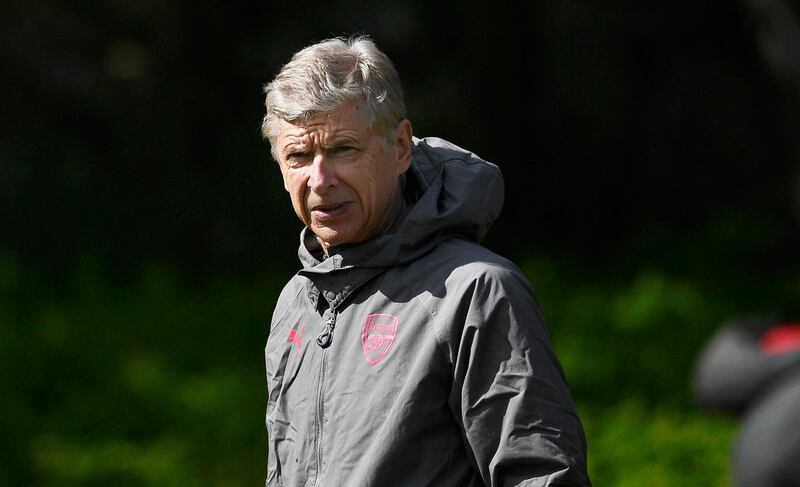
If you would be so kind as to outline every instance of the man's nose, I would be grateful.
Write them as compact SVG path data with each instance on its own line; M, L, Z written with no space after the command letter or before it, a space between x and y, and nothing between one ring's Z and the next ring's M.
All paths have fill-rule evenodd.
M324 153L321 152L314 155L314 158L310 167L310 173L308 182L308 186L315 192L319 194L323 193L328 189L336 185L337 181L334 164Z

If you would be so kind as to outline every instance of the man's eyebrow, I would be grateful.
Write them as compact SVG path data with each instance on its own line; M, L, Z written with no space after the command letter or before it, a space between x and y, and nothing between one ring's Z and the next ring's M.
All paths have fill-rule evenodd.
M288 154L294 152L305 152L308 148L309 144L298 141L293 141L288 143L282 148L281 152L284 154Z

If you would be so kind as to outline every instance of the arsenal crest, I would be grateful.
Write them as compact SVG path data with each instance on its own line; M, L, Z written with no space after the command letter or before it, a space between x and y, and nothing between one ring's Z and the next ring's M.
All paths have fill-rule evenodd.
M391 347L395 339L399 320L391 314L380 313L378 314L371 314L366 317L362 330L361 338L363 351L367 361L372 365L375 365L383 359Z

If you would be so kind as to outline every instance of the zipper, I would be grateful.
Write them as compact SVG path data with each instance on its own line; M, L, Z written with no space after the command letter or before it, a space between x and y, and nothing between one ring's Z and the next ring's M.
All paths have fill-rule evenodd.
M333 338L333 332L335 327L337 316L336 308L332 308L330 317L325 322L323 331L316 337L316 342L323 350L327 348L331 345Z
M325 321L323 331L317 336L316 340L321 349L321 353L319 379L317 401L317 446L316 457L317 469L315 487L320 485L322 469L322 443L324 410L323 399L323 386L325 382L325 367L326 349L331 345L333 338L333 332L336 323L337 313L336 308L331 308L331 312L329 318Z
M319 378L317 408L317 446L316 457L317 469L316 474L315 487L320 485L322 462L322 449L323 417L324 413L323 408L323 399L322 395L323 391L323 386L325 379L325 348L323 347L321 354Z

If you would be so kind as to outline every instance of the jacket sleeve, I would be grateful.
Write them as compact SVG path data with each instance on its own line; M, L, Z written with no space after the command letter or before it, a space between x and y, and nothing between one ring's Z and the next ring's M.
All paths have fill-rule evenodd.
M450 398L450 406L463 431L466 448L486 486L591 486L587 473L585 437L561 368L548 337L533 291L521 273L506 269L491 269L475 279L461 295L460 312L455 313L456 319L463 320L463 326L454 326L460 333L451 337L450 353L453 360L453 387Z

